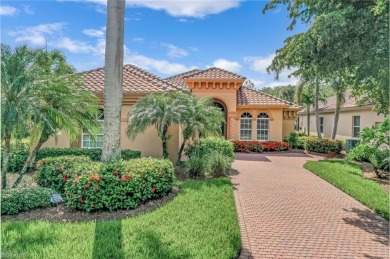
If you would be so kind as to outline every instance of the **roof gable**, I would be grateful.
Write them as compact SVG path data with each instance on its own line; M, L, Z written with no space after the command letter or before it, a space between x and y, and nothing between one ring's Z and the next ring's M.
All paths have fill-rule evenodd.
M214 67L212 67L205 70L201 70L195 73L193 73L189 75L184 76L183 78L188 79L208 79L219 80L217 79L224 80L244 80L247 78L245 77L237 74L220 68Z
M238 90L237 95L237 104L240 105L257 105L278 106L284 106L288 105L290 109L300 109L301 107L293 103L265 93L257 90L248 88L248 87L243 86Z
M128 64L123 66L123 92L130 93L144 93L161 92L167 90L184 90L185 88L172 82L167 81L153 74L134 65ZM85 84L87 88L94 92L104 92L104 67L100 68L84 72L82 74Z

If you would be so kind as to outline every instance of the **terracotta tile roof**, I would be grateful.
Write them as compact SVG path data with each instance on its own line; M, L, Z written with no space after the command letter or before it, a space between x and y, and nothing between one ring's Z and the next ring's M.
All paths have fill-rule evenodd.
M247 78L232 72L220 68L214 67L212 67L205 70L198 71L197 73L194 73L190 75L185 76L182 78L195 79L216 79L235 80L244 80Z
M293 103L262 92L257 90L251 89L243 86L238 90L237 95L237 104L240 105L269 105L273 106L288 105L290 109L301 109L302 107Z
M138 67L130 64L123 65L123 92L130 93L142 93L161 92L165 90L184 90L183 87L177 85L172 82L169 82ZM85 83L87 88L94 92L104 92L104 68L98 68L90 71L82 72Z
M185 77L190 76L201 71L202 70L196 69L191 70L180 74L178 74L164 79L179 86L187 88L188 87L184 80Z

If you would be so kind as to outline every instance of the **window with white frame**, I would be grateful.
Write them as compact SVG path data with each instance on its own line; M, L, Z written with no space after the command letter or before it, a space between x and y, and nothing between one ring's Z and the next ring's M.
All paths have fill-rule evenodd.
M101 126L99 132L96 133L98 134L94 134L94 136L88 132L84 127L82 130L82 148L102 148L103 146L103 131L104 113L102 109L100 115L97 119L100 123Z
M252 140L252 118L251 114L247 113L243 113L241 116L240 121L240 140Z
M360 116L353 116L353 137L359 137L360 133Z
M269 140L269 117L267 113L260 113L257 117L257 140L260 141L265 141Z

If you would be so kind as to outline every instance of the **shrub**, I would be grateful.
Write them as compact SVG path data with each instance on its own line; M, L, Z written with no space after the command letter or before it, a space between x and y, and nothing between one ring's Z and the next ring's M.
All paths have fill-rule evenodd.
M65 196L67 206L73 209L78 209L88 211L107 209L111 211L118 209L132 209L136 207L141 203L165 195L171 191L174 183L174 170L172 162L168 160L149 158L140 158L127 161L119 161L115 163L105 164L102 165L99 172L93 172L76 175L68 180L65 185Z
M188 145L187 146L185 152L186 156L188 157L192 157L191 156L195 151L197 149L201 156L207 156L211 154L219 152L223 154L225 156L234 159L234 152L233 143L229 140L219 137L207 137L205 138L201 138L197 141Z
M216 153L209 156L209 171L208 175L212 176L213 177L218 177L225 176L225 175L231 168L231 166L232 160L229 158L220 153Z
M63 193L65 183L75 175L79 175L87 171L93 170L94 166L97 171L100 163L92 163L88 157L78 156L64 156L60 157L50 157L40 160L37 164L37 170L35 175L37 183L41 186L48 187L58 192Z
M294 131L292 132L286 137L286 141L284 142L288 142L289 145L294 148L297 148L299 135Z
M373 165L375 169L388 170L389 167L388 158L390 154L390 141L389 137L390 129L390 119L386 118L381 124L372 126L373 127L363 129L360 135L361 140L360 144L355 147L351 150L349 152L346 159L348 161L352 160L363 161L370 161Z
M185 161L184 165L185 169L188 173L191 178L195 178L204 177L210 170L210 165L209 161L206 157L202 156L199 150L195 147L192 151L191 155L187 161Z
M88 157L93 161L100 161L102 153L102 149L96 148L96 149L74 148L41 148L38 153L36 157L36 161L38 161L44 158L50 157L69 156L84 156ZM122 159L127 160L135 158L140 158L141 154L139 151L135 151L127 149L125 149L121 151L121 153Z
M263 147L263 151L286 151L290 148L289 147L288 143L284 142L278 142L274 141L276 142L261 142L261 144Z
M330 153L334 153L338 154L341 152L343 145L341 141L339 140L333 140L328 138L324 138L320 139L317 137L307 137L305 141L305 150L313 152L322 153L326 153L324 154Z
M260 153L263 151L263 147L260 141L233 141L234 152L256 152Z
M50 199L50 195L53 191L49 188L37 187L35 188L18 188L8 189L2 190L1 201L1 215L10 215L17 214L24 211L29 211L33 209L43 207L47 207L51 205Z
M22 143L17 143L10 146L10 152L8 164L8 172L19 172L22 168L28 157L29 151L28 146ZM3 158L4 152L4 148L2 145L1 152L1 157L2 159ZM1 167L3 161L1 160Z
M305 149L305 146L306 138L307 140L308 136L298 136L296 144L296 146L294 146L298 149Z

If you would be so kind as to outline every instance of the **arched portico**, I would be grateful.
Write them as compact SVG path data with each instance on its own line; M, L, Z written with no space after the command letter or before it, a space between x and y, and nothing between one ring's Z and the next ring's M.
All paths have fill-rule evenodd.
M213 101L214 106L220 109L223 113L225 121L221 126L221 135L227 138L227 123L228 121L227 116L227 112L228 112L226 104L221 100L216 98L214 98Z

